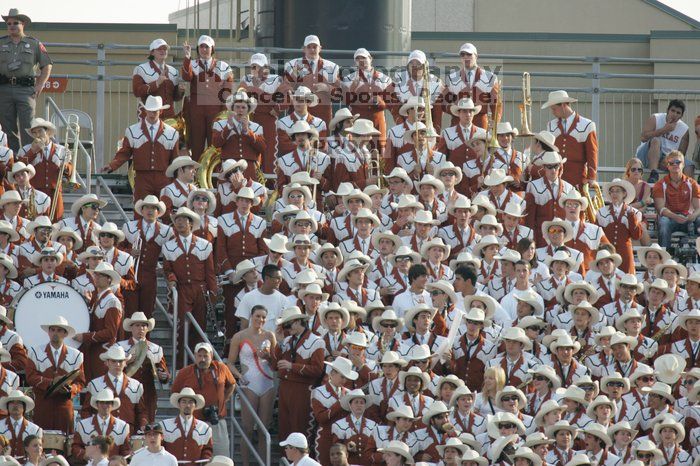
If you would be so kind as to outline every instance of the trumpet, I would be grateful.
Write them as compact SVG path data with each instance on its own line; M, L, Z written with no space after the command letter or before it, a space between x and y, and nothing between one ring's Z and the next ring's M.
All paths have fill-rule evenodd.
M27 211L27 218L32 221L38 216L36 204L36 193L34 188L30 188L31 192L28 200Z
M372 149L370 153L370 157L368 163L368 177L371 178L376 177L377 181L377 185L381 190L381 181L383 174L382 159L377 149Z
M591 196L591 185L588 183L584 183L580 189L581 194L589 202L584 215L587 222L595 222L598 210L600 210L604 205L604 201L601 189L597 184L593 185L593 196Z
M78 115L73 114L69 114L66 126L65 139L65 152L61 162L55 189L53 195L50 209L49 218L54 219L57 207L58 197L62 189L63 179L67 165L71 159L70 138L70 133L73 132L73 150L75 150L79 143L80 128ZM82 186L77 181L77 172L76 167L73 167L68 184L73 189L78 189Z
M532 108L531 85L530 75L529 72L523 72L522 79L522 89L523 99L522 103L518 105L521 116L521 128L518 136L532 136L529 125L532 120Z

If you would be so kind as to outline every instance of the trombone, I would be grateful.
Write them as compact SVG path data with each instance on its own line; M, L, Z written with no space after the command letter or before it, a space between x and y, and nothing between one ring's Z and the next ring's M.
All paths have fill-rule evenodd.
M523 99L522 103L518 105L521 116L521 128L519 134L522 137L532 136L529 124L532 120L532 107L531 84L531 80L529 72L523 72L522 77L522 91Z
M73 132L73 150L76 151L79 143L80 132L79 117L75 114L69 114L65 128L65 152L60 166L55 188L50 209L49 218L54 219L57 207L58 199L59 195L62 191L63 179L67 165L72 158L72 154L70 142L70 136ZM79 189L81 186L77 179L77 168L73 167L68 184L73 189Z
M311 146L309 152L308 160L306 162L306 170L310 178L318 171L319 161L318 148L320 141L315 137L310 142ZM314 183L312 189L312 200L315 201L316 199L317 189L318 183Z
M381 181L383 174L382 160L379 151L375 148L370 151L370 157L368 163L368 178L376 177L377 181L377 187L381 189Z
M427 59L423 67L423 87L422 92L424 100L425 110L425 124L427 128L426 138L435 138L438 136L435 131L432 118L432 107L430 89L430 71ZM428 146L430 147L430 142L428 142Z
M501 118L503 107L503 92L500 84L495 84L496 98L495 107L493 112L488 112L488 128L490 132L490 138L487 146L482 156L482 165L481 169L483 177L488 157L493 157L493 154L497 151L500 146L498 142L497 133L497 127Z

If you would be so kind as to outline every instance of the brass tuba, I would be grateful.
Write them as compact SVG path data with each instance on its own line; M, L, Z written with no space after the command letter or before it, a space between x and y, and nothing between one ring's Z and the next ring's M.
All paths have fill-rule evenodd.
M222 161L221 154L221 149L210 145L204 151L201 155L199 161L200 165L196 177L196 182L199 187L205 189L214 189L216 186L214 182L214 174L220 166ZM225 110L216 115L215 121L219 121L227 119L229 114L229 110Z
M597 212L604 206L604 201L601 189L597 183L592 186L588 183L584 183L580 189L581 195L587 199L588 205L584 214L586 221L593 223L596 221ZM591 195L591 188L593 191L593 195Z

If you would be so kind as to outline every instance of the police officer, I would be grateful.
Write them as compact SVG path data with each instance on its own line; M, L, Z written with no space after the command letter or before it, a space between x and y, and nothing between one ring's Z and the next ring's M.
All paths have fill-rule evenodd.
M16 154L21 147L30 143L32 138L25 130L34 116L36 98L39 96L51 72L52 62L45 47L39 40L24 34L24 27L31 23L30 17L20 13L18 9L12 8L7 15L1 16L7 25L8 35L0 37L0 123L7 133L9 146ZM35 68L38 64L40 75L35 77ZM22 139L22 144L18 141L18 134ZM16 122L19 118L19 130Z

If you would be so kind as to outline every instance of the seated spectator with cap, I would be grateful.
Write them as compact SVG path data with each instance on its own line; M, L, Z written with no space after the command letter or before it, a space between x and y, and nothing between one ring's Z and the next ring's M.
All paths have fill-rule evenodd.
M178 462L177 458L166 450L163 446L164 433L162 424L150 424L145 426L144 430L146 447L137 451L133 456L129 465L136 466L176 466Z
M279 443L284 450L284 454L287 460L294 466L321 466L321 464L310 458L308 454L309 450L307 438L302 433L296 432L292 432L285 440Z

